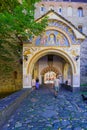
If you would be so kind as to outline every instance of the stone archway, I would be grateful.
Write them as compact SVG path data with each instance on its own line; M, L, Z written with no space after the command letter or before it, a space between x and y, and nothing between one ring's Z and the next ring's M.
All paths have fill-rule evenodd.
M70 56L68 56L70 55L65 52L59 49L57 49L54 47L50 47L45 49L43 48L44 49L40 48L42 49L40 50L34 54L31 58L30 60L29 58L29 62L27 63L29 63L27 69L27 74L30 74L28 73L32 74L33 69L34 65L38 60L39 59L44 56L48 54L53 54L57 55L61 57L71 65L72 70L72 74L74 74L78 71L77 70L76 66L73 60Z
M25 56L27 56L27 60L26 61L26 57L24 58L25 60L23 63L24 63L23 72L24 82L26 83L27 80L27 84L23 86L30 88L28 87L31 87L32 73L36 62L42 57L46 55L52 54L55 55L62 57L66 62L66 63L70 65L70 69L67 69L67 67L68 65L65 66L64 71L64 77L67 78L67 75L66 75L69 71L69 76L71 73L72 80L72 84L73 90L75 87L75 89L80 87L80 58L77 60L76 61L77 56L80 56L80 43L83 41L80 39L85 39L85 36L84 36L75 29L74 26L64 19L59 16L56 12L51 11L46 14L46 16L49 16L49 23L45 30L45 32L41 35L37 37L34 37L34 38L31 45L29 44L24 44L23 49L25 52ZM37 22L42 19L42 17L38 19ZM66 42L63 42L63 39L66 39ZM60 36L64 38L62 38L58 37ZM26 50L27 48L27 52L26 54ZM71 72L70 70L71 68ZM53 35L54 34L56 35Z
M43 71L40 72L42 84L47 83L48 84L49 83L53 83L54 79L55 79L56 75L61 75L61 73L59 69L51 65L48 66L41 70Z
M59 70L56 68L52 66L49 66L45 68L41 71L41 75L44 75L46 72L51 71L55 72L56 74L60 74Z
M80 72L79 72L75 62L73 58L66 52L63 50L59 48L53 47L40 47L39 50L36 46L36 51L32 52L32 55L29 56L31 56L28 61L27 69L26 70L26 74L29 80L28 81L27 86L31 86L32 74L34 66L35 63L42 57L49 54L53 54L61 57L68 63L70 64L72 72L72 85L73 89L78 89L80 85L80 80L79 75L80 77Z

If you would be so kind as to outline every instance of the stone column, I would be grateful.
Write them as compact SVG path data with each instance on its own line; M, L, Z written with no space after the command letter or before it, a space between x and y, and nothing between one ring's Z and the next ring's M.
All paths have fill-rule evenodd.
M73 92L79 91L80 89L80 75L78 74L79 75L74 74L73 77L73 86L72 84L73 89L72 87Z
M23 78L23 88L32 88L32 78L31 74L27 74L29 75L24 75Z
M39 83L42 84L42 77L43 76L39 75Z
M80 57L76 62L77 69L77 73L73 75L73 91L77 91L80 90Z

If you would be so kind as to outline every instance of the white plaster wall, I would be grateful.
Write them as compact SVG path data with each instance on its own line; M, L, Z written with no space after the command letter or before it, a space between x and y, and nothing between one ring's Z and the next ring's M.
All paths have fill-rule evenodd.
M55 68L56 66L59 71L61 75L62 74L63 68L63 64L58 58L58 56L54 56L53 59L53 65Z
M42 70L48 66L47 59L48 61L47 56L44 57L39 60L39 80L41 85L42 81L41 76L40 74Z

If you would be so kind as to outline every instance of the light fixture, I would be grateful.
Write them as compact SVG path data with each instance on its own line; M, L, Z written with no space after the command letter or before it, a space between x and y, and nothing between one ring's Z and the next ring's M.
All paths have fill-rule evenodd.
M28 60L28 56L26 55L24 55L24 60L28 61L26 60Z
M80 56L78 55L77 55L75 60L77 61L78 60Z

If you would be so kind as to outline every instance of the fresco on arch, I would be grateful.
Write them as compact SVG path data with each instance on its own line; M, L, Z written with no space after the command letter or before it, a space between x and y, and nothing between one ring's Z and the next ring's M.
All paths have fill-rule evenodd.
M67 38L61 33L57 31L51 30L47 31L46 32L44 35L40 36L37 37L35 44L37 46L69 46L69 43Z

